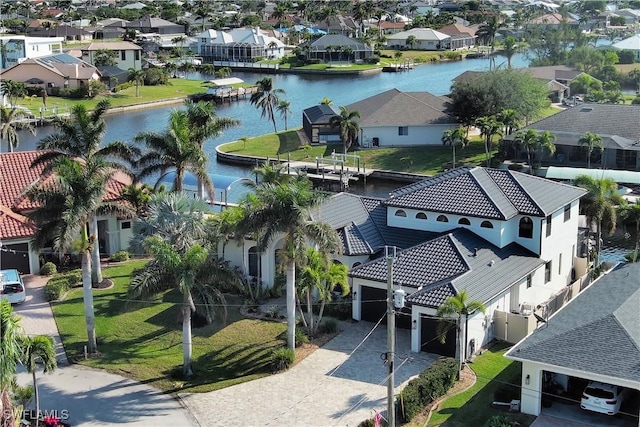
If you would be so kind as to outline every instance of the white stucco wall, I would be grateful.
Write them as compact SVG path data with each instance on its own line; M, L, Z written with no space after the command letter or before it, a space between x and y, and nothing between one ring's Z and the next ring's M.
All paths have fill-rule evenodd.
M441 138L444 131L457 128L459 125L454 123L450 124L442 124L419 126L408 126L408 135L399 135L399 127L403 126L400 122L396 125L392 126L362 126L360 136L360 145L372 147L374 138L378 138L380 147L410 146L423 145L442 145Z
M562 208L552 214L551 234L548 238L546 235L546 220L542 230L541 249L541 258L552 261L552 266L551 270L553 286L558 289L572 282L571 277L571 271L573 267L573 260L576 255L578 222L578 200L571 204L570 218L566 221L564 219L564 208Z

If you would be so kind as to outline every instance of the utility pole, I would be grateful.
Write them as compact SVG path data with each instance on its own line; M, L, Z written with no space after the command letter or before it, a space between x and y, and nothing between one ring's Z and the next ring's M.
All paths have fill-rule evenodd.
M388 271L387 289L388 293L387 298L387 339L388 349L386 358L386 362L388 369L387 398L388 409L387 413L388 427L395 427L394 387L394 364L395 342L395 311L394 302L393 279L393 264L395 257L396 247L385 247Z

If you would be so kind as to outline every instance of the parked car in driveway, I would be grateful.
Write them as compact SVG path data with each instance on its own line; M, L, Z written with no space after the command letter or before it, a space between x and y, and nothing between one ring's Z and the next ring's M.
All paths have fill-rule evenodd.
M625 388L615 385L592 381L587 386L583 392L580 406L583 409L592 411L609 415L616 415L620 410L621 405L627 393Z
M23 303L26 299L26 293L24 284L18 270L14 269L8 269L6 270L0 270L0 298L8 300L11 304Z

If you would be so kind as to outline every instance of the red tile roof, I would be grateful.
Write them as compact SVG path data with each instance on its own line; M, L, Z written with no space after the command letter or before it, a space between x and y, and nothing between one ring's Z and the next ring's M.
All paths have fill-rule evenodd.
M0 206L0 238L6 240L30 237L34 234L35 228L26 217L23 216L14 212L10 209L4 206Z

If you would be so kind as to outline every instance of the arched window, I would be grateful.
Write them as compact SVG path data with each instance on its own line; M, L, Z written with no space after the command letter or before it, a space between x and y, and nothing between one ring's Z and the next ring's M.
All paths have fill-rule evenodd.
M528 238L532 238L533 236L533 224L532 220L528 217L524 217L520 220L519 225L519 237Z
M449 222L448 218L444 215L439 215L436 220L436 221L441 222Z
M342 265L342 262L338 260L335 259L332 261L334 265Z
M465 218L461 218L458 222L458 224L463 225L471 225L469 219Z
M403 210L398 210L395 212L395 216L401 217L405 217L407 216L405 211Z
M427 219L427 215L425 213L421 212L417 213L415 217L416 217L416 219L428 220Z
M248 249L249 275L255 277L261 277L261 272L260 253L256 245Z
M493 224L489 221L484 221L481 223L481 227L484 228L488 228L492 229L493 228Z

